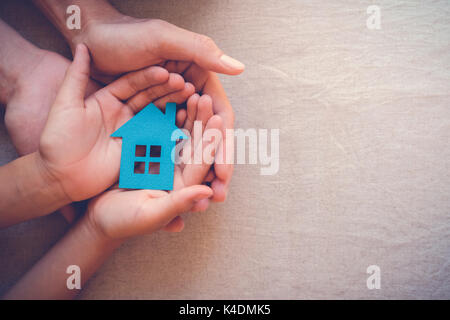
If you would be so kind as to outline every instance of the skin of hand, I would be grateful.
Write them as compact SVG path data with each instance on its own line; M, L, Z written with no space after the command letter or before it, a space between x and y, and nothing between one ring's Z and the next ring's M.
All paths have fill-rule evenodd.
M145 105L144 101L153 100L149 95L152 87L166 82L169 75L167 71L160 67L150 67L126 75L84 99L85 92L89 77L89 53L85 45L78 45L73 62L67 71L66 76L49 114L47 122L42 134L38 153L42 166L46 170L45 175L57 181L67 198L68 202L83 200L98 194L110 186L117 180L120 164L121 140L110 138L111 134L128 120ZM174 101L170 95L163 98L160 102ZM192 85L188 84L191 88L185 93L190 96L193 91ZM180 97L184 100L188 97Z
M176 72L183 75L186 80L193 84L197 92L201 92L210 96L212 100L214 114L219 115L223 121L222 134L222 141L218 148L216 158L221 160L214 163L214 167L210 171L207 177L207 181L210 182L214 193L212 200L217 202L221 202L225 201L228 191L233 171L233 165L228 163L225 159L233 159L234 145L234 140L227 139L226 130L234 128L234 112L216 73L204 69L194 63L169 61L163 66L171 72Z
M89 198L98 194L114 183L118 176L120 157L121 141L109 136L113 132L149 102L153 100L156 105L165 106L166 102L183 103L194 91L193 85L186 83L181 93L177 92L158 98L170 76L166 69L154 66L127 74L84 100L85 91L89 80L89 54L85 45L80 45L73 63L67 70L66 75L49 114L46 125L41 136L39 150L19 158L0 168L0 181L11 181L0 186L0 227L5 227L52 212L72 202Z
M65 73L70 64L69 60L56 53L40 49L36 47L24 39L14 30L0 20L0 32L3 40L2 54L8 55L8 60L0 59L0 87L0 91L9 93L0 97L0 101L6 107L5 118L5 124L14 145L19 155L25 155L38 150L39 140L47 119L50 108L55 99L64 78ZM137 108L148 101L152 101L162 109L169 98L180 103L191 94L192 85L185 85L184 79L177 74L171 73L166 82L148 89L147 94L142 94L137 98L130 101L132 108ZM102 87L96 81L89 80L84 97L89 96ZM8 49L16 54L7 54ZM6 76L14 73L14 77Z
M19 155L25 155L35 151L38 149L40 135L45 125L50 108L55 98L64 77L64 74L70 62L66 59L58 54L43 50L37 50L34 64L28 66L29 72L19 78L14 90L6 104L5 123L8 133ZM86 91L87 96L98 90L100 86L91 80L88 84Z
M186 143L189 143L189 149L185 143L183 150L184 154L183 159L188 161L188 159L194 159L195 153L199 153L203 156L207 147L212 150L211 155L213 158L221 142L220 140L214 141L207 140L206 136L202 142L200 151L199 142L200 137L196 136L194 128L194 123L201 124L202 132L211 129L222 130L222 121L220 117L213 114L212 103L212 99L207 95L200 96L194 93L186 102L186 109L179 109L176 118L176 125L188 132L191 138ZM175 166L174 179L174 190L180 190L186 187L203 183L201 182L212 180L208 177L212 165L207 163L185 165L181 163ZM181 217L177 216L163 228L166 232L178 232L182 231L184 227L184 223ZM191 211L196 212L203 211L207 209L209 205L209 197L196 201ZM130 195L127 193L126 197L131 197L136 194L139 199L143 194L153 198L168 194L161 191L156 191L148 190L144 192L136 192ZM120 207L119 211L128 212L129 202L124 202L128 204L124 207L118 204L114 204L113 211ZM115 194L124 191L116 188L111 193ZM119 198L125 198L125 195L120 195ZM119 219L119 217L115 218L113 214L112 219ZM102 212L109 212L109 210L99 211ZM186 151L190 153L186 157ZM134 200L134 203L140 203ZM79 215L84 213L80 211ZM129 226L129 223L123 226ZM210 146L211 142L214 145ZM91 206L94 201L91 201Z
M35 56L33 58L34 64L28 66L29 72L20 75L6 103L5 124L13 143L19 155L30 154L38 149L40 137L46 123L49 111L64 78L65 73L70 64L69 60L56 53L36 48ZM177 74L170 73L167 81L149 89L147 93L143 93L138 97L130 101L131 107L137 110L143 104L152 100L158 107L163 108L166 102L171 99L180 103L192 92L192 86L185 83L184 79ZM89 96L100 89L100 85L93 80L89 80L84 97Z
M41 134L46 122L49 111L63 80L70 61L56 53L40 49L23 38L15 31L0 19L0 38L3 44L0 50L0 102L6 106L5 119L5 125L18 154L22 156L37 151ZM174 101L180 101L190 93L191 87L185 85L183 78L176 74L171 73L167 82L153 87L148 90L148 97L153 99L161 108L167 98L161 99L169 94ZM67 206L60 209L67 221L72 222L76 216L75 208ZM100 85L93 80L89 80L85 94L85 98L100 89ZM145 100L147 95L140 94L139 99ZM148 101L136 101L141 104Z
M19 74L17 81L6 102L5 123L8 133L19 155L25 155L37 151L41 134L44 128L50 108L55 99L56 95L63 80L66 71L70 64L69 60L56 53L36 48L30 55L30 63L27 69L32 71ZM168 98L161 99L169 94L175 101L180 101L188 95L192 90L190 85L186 86L183 78L171 72L166 82L151 88L152 94L148 93L148 97L153 99L159 107L163 107L165 102ZM59 209L68 222L75 220L76 214L73 208L65 207ZM101 88L99 84L89 79L85 94L86 98ZM147 95L141 94L138 99L142 99L142 103L146 103ZM138 108L138 104L132 107Z
M200 96L195 94L188 99L186 112L182 108L177 116L177 125L181 128L188 132L191 138L183 146L182 157L184 161L188 161L188 164L181 163L175 167L174 184L174 190L178 190L188 186L203 183L210 183L214 179L211 175L211 170L213 163L206 163L205 156L211 156L212 160L216 155L222 142L221 139L212 141L208 141L207 132L210 130L223 131L223 122L219 115L213 115L212 101L211 97L207 95ZM181 217L176 217L163 229L172 232L178 232L182 231L184 227L184 223ZM210 200L208 197L202 200L197 201L192 210L193 212L203 211L208 208ZM195 123L200 124L204 136L200 138L194 128ZM204 161L199 164L191 163L197 156L201 156ZM207 147L212 150L208 155L206 151ZM198 142L203 139L201 144Z
M25 155L38 150L39 138L46 122L48 113L63 80L65 71L70 63L67 59L55 53L40 49L23 38L13 29L0 19L0 40L2 44L0 51L0 92L5 92L9 94L0 96L1 103L6 107L5 116L5 124L10 137L19 155ZM89 95L101 87L94 81L89 81L85 94Z
M126 70L137 68L143 65L160 65L165 67L169 70L183 75L186 81L193 83L197 92L208 94L213 98L214 113L222 117L224 124L223 135L225 139L225 128L234 128L234 114L231 106L216 74L210 70L226 72L220 62L209 57L220 57L222 53L210 38L204 38L200 35L192 33L160 20L143 20L124 16L115 19L116 23L94 23L89 26L86 31L74 39L74 43L84 43L94 50L93 58L98 72L102 75L116 74ZM214 191L213 201L225 201L233 169L233 165L223 163L216 163L212 172L213 178L212 187ZM110 46L119 46L113 50L118 53L125 51L137 55L131 60L137 63L134 65L113 63L108 52L114 48ZM140 48L144 44L129 35L135 35L140 38L145 36L153 46L149 49ZM225 140L220 150L218 156L225 158ZM152 36L164 35L163 39L152 39ZM125 41L112 41L112 37L119 37ZM233 149L233 141L229 141L228 148ZM201 56L195 53L201 51ZM99 61L95 61L95 57L98 57ZM236 70L243 71L243 67ZM195 62L183 62L186 60ZM104 59L107 55L108 59Z
M80 292L76 290L68 290L66 286L67 275L65 271L68 265L77 264L83 271L82 286L118 246L127 238L169 227L174 231L180 231L183 227L183 222L179 215L188 211L203 211L205 202L214 194L208 186L199 185L208 173L211 163L203 161L196 164L190 163L176 165L175 170L174 190L170 192L155 190L137 190L129 191L115 187L91 200L86 213L52 249L7 292L3 299L66 299L73 298ZM191 96L187 102L187 110L181 109L177 114L177 125L190 133L191 139L187 141L192 148L183 148L181 155L183 159L195 157L196 152L213 156L221 140L208 139L206 130L211 129L221 130L222 120L218 115L213 116L211 98L205 95L200 97L196 94ZM193 131L194 121L201 121L203 135L199 136ZM201 139L203 144L197 144Z
M81 290L68 290L67 285L67 266L76 264L82 270L81 285L82 289L88 280L101 265L126 238L136 235L156 231L166 224L175 217L191 209L197 202L212 196L212 191L208 186L196 185L169 193L161 191L140 190L126 191L117 189L105 192L91 201L87 212L68 232L61 240L59 240L1 299L67 299L74 298Z
M222 117L224 124L224 137L226 129L232 129L234 125L234 114L230 104L215 72L233 75L241 74L245 67L242 63L224 54L209 37L191 32L161 20L155 19L138 19L121 14L106 1L98 1L76 0L70 2L79 6L84 15L82 21L81 30L71 31L66 28L64 18L64 10L69 5L68 1L42 0L34 0L37 6L41 8L66 38L73 49L79 43L85 43L91 52L95 71L95 78L107 82L124 72L135 70L152 65L158 65L171 67L184 70L185 78L194 83L196 91L200 93L206 93L212 97L214 113ZM214 169L211 174L213 181L211 185L214 192L213 201L225 201L234 166L223 162L215 164ZM222 145L218 152L218 158L226 159L226 152L230 159L233 148L233 141L227 141L225 137Z
M209 187L200 185L204 180L212 164L205 161L196 164L192 161L197 153L203 156L207 149L211 151L213 157L221 141L213 139L209 139L205 133L209 130L221 130L223 125L220 116L213 115L211 98L206 95L201 96L194 94L187 102L187 113L177 113L177 125L189 132L191 137L187 142L190 146L183 145L183 151L190 154L183 154L183 159L188 163L180 163L175 166L174 181L174 190L170 192L155 190L137 190L129 191L122 189L115 189L106 192L91 201L88 208L88 216L93 229L110 239L122 239L137 235L155 231L165 226L165 230L176 231L181 231L184 225L182 220L178 215L189 210L194 211L202 211L206 209L205 203L213 194ZM202 125L203 136L196 136L191 119ZM202 138L202 144L198 143Z
M245 68L242 63L224 54L217 46L211 38L178 27L165 21L157 19L140 19L120 14L114 16L111 20L103 19L92 22L69 43L73 49L77 44L83 43L88 47L92 55L94 70L93 77L109 81L113 78L125 72L134 71L150 65L159 65L171 60L180 61L192 61L206 70L232 75L240 74Z

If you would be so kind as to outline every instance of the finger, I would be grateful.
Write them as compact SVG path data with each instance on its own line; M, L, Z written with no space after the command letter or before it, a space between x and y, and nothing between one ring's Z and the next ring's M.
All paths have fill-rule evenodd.
M200 97L197 93L195 93L191 96L190 96L187 102L187 118L185 123L184 128L190 132L191 132L196 118L197 112L198 101Z
M74 207L70 205L67 205L63 207L59 209L59 210L62 215L66 220L69 224L73 223L76 217L76 212Z
M206 211L209 206L210 202L210 199L202 199L204 200L197 201L191 210L191 212L202 212Z
M175 165L174 172L174 179L173 190L179 190L185 187L184 186L184 185L182 173L182 164L178 165Z
M167 61L164 65L164 69L165 68L170 72L178 73L179 74L183 74L191 65L192 67L192 62L184 61L179 61L169 60L171 61Z
M177 216L164 227L164 231L171 232L181 232L184 228L184 222L182 218L178 216Z
M203 92L203 89L208 80L212 75L216 75L216 73L207 70L202 68L194 63L188 63L187 68L183 69L180 65L180 63L174 64L169 62L163 66L170 72L178 73L182 74L185 81L191 82L195 87L197 92Z
M195 146L202 137L206 125L208 121L213 115L212 101L210 97L205 94L200 97L198 101L197 110L196 120L195 121L201 125L201 131L195 129L195 122L194 125L194 129L192 133L192 138Z
M217 147L216 159L221 159L222 163L217 161L214 163L215 179L212 181L211 186L214 191L214 195L212 200L215 202L222 202L226 200L227 195L229 188L229 186L234 168L232 163L226 163L227 157L231 157L232 160L234 156L229 154L234 154L234 140L228 139L224 136L218 148Z
M229 187L233 171L234 149L234 135L228 140L226 133L226 129L232 129L234 126L234 112L222 86L216 74L210 73L207 81L204 86L204 92L212 97L214 114L220 115L223 120L223 138L216 155L216 161L214 165L214 169L216 177L211 186L214 192L213 201L221 202L225 201Z
M63 107L68 107L76 105L75 102L83 101L85 96L86 89L89 79L89 67L90 59L88 50L86 46L80 43L76 48L74 59L72 63L67 70L63 82L56 98L57 103L54 104ZM85 104L77 104L81 106Z
M225 201L228 194L229 188L229 182L222 180L217 177L212 181L211 185L211 189L212 187L214 193L212 199L210 199L214 202L223 202ZM231 166L231 170L233 170L233 166Z
M212 197L212 191L208 186L197 185L184 188L180 190L171 192L169 195L158 198L150 199L143 204L141 208L140 214L142 221L142 225L148 230L156 230L165 226L177 216L190 210L194 206L195 202Z
M220 115L224 123L225 128L234 128L234 113L231 105L217 75L218 74L210 73L208 79L203 88L203 93L208 95L212 98L213 104L213 110L214 114Z
M180 128L182 128L185 122L187 116L187 112L186 109L179 109L176 114L176 126Z
M222 121L220 117L215 115L210 118L205 129L205 133L202 139L202 143L197 146L193 157L193 161L185 166L183 172L183 180L186 186L202 183L210 170L217 149L221 141L221 135ZM220 134L219 136L213 135L215 130ZM209 157L212 159L207 159L204 157ZM200 163L198 163L198 159L200 159Z
M216 177L212 182L211 186L214 191L213 201L217 202L221 202L225 201L228 192L229 186L234 168L232 163L220 162L219 164L216 160L214 167ZM233 153L234 143L231 139L231 141L224 136L222 141L217 150L216 159L226 159L229 155ZM231 160L233 157L231 155ZM225 161L227 160L220 160Z
M233 75L240 74L245 68L244 64L224 54L217 46L212 39L206 36L183 29L166 22L160 21L159 26L162 30L157 34L161 37L157 41L157 52L162 59L169 60L193 61L203 68L216 72Z
M121 77L110 84L101 90L106 90L118 99L121 100L126 100L137 94L139 92L150 87L166 82L169 78L169 74L167 70L161 67L157 66L153 66L129 73Z
M222 142L217 151L216 157L216 161L214 165L216 176L211 185L214 192L213 201L221 202L225 201L229 187L233 171L234 149L234 139L227 139L226 132L227 129L233 129L234 125L234 112L216 73L204 70L194 63L187 66L177 63L169 63L164 66L171 72L183 72L183 77L194 84L197 90L209 95L213 101L213 108L214 114L220 115L224 122L223 129L223 137ZM185 128L189 126L189 103L188 105L188 118L185 124Z
M204 182L211 183L215 178L214 170L211 168L208 173L204 180Z
M183 90L185 86L185 82L183 78L178 74L170 73L168 79L166 82L148 88L139 92L127 101L127 105L136 113L151 102L157 99L165 96L169 94L177 92Z
M85 94L84 98L86 98L93 94L95 92L101 89L101 88L100 84L93 80L90 80L87 85Z
M190 96L195 92L195 89L193 85L189 83L185 83L184 88L183 90L169 94L161 98L157 99L154 103L158 108L164 111L165 109L166 103L171 102L178 104L185 102L188 98Z

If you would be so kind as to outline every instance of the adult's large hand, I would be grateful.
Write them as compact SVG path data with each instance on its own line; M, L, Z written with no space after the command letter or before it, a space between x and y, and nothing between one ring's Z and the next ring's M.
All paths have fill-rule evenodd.
M95 74L100 80L126 72L137 70L147 66L162 64L169 60L194 62L206 70L232 75L240 74L244 69L244 65L238 61L224 54L217 46L211 38L178 27L165 21L157 19L139 19L127 16L120 16L112 19L112 21L92 23L82 32L73 38L71 45L75 46L80 43L87 45L92 56Z
M139 19L121 14L105 0L33 0L40 7L66 38L73 52L77 44L83 43L88 47L92 57L93 65L97 72L94 76L102 78L119 75L126 72L133 71L170 60L194 62L206 70L232 75L240 74L244 69L244 64L224 54L209 37L186 30L164 21L157 19ZM66 10L72 5L77 5L80 9L81 24L79 29L67 29L66 18Z
M97 74L103 77L119 74L125 71L137 69L150 65L163 65L171 72L176 72L184 75L185 80L194 84L196 91L210 95L213 100L214 113L220 115L224 122L223 142L226 142L225 129L234 127L234 114L231 106L215 72L237 74L243 71L244 67L241 63L225 55L221 51L210 38L179 28L162 20L144 20L124 16L115 18L116 23L94 23L88 26L85 32L74 38L74 43L84 42L90 49ZM214 172L210 177L214 194L213 201L225 201L233 168L232 164L226 164L222 160L214 165ZM226 143L223 143L218 153L218 158L224 159ZM232 142L228 141L229 153L232 148Z

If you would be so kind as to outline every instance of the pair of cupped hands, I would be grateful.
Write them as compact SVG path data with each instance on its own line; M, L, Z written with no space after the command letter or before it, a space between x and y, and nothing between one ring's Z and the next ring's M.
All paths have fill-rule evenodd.
M169 192L157 190L124 190L116 187L120 166L121 140L109 136L150 102L163 110L167 102L185 103L186 108L177 110L176 125L191 132L195 121L201 121L204 129L212 128L222 130L233 127L234 117L232 109L215 72L235 75L243 72L244 66L235 60L223 54L210 38L184 30L161 20L125 19L112 24L97 25L73 42L74 57L66 72L49 112L36 152L36 163L44 178L51 184L58 186L55 192L68 203L94 198L89 202L86 214L91 226L108 238L117 239L150 232L163 228L168 231L181 231L184 225L180 213L206 210L210 201L223 201L226 197L233 168L228 164L188 164L175 166L174 190ZM225 141L214 141L217 156L224 156ZM197 137L191 133L192 144L204 137ZM108 84L102 88L91 77Z

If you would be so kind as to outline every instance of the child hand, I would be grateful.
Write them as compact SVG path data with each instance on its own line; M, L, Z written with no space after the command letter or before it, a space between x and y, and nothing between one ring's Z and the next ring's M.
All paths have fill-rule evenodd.
M87 214L87 218L94 231L110 240L117 239L124 239L133 236L153 232L160 229L169 223L173 219L179 215L192 209L197 202L212 196L212 191L208 186L196 185L171 192L156 190L136 190L128 191L124 189L114 189L106 192L92 200L89 204Z
M184 224L179 214L188 211L201 211L206 209L213 192L209 187L201 185L211 168L212 162L202 159L202 163L192 163L196 154L203 156L209 152L213 158L221 139L211 139L207 132L215 128L219 133L222 128L222 119L218 116L213 114L211 97L204 95L195 94L187 100L187 112L182 108L177 114L177 125L190 134L191 138L187 141L189 148L185 145L183 149L183 160L192 162L187 164L180 163L175 166L174 183L174 191L168 192L156 190L139 190L127 191L123 189L113 189L92 200L89 205L88 212L88 220L99 233L113 239L126 238L132 236L151 232L163 228L167 231L178 232L183 229ZM195 124L203 129L200 134L193 129ZM198 142L203 139L201 146Z
M177 116L177 125L183 128L185 132L188 132L191 138L185 142L182 154L183 162L179 165L175 166L174 183L174 191L188 186L204 183L210 183L215 178L212 161L207 161L206 157L213 159L222 141L221 137L215 137L212 142L211 134L214 130L218 133L223 132L223 122L220 116L213 114L213 104L211 96L194 94L187 100L187 112L184 113L182 108ZM184 227L184 223L181 217L176 217L163 229L170 232L180 232ZM194 212L206 210L209 205L210 199L205 199L196 202L192 210ZM202 130L199 133L194 127L195 123ZM194 162L197 157L203 160L199 163ZM202 144L198 142L203 139Z
M52 107L40 141L38 154L41 166L48 178L58 183L68 202L83 200L98 194L110 186L117 180L120 163L121 139L112 139L110 135L150 101L158 97L157 93L162 90L169 76L168 72L164 69L156 66L147 68L125 75L104 88L96 92L85 100L84 95L89 78L89 54L87 48L83 45L79 45L72 64L68 69L64 81ZM164 105L168 101L180 103L193 93L194 89L191 84L186 83L183 90L183 94L168 95L155 101L155 105Z

